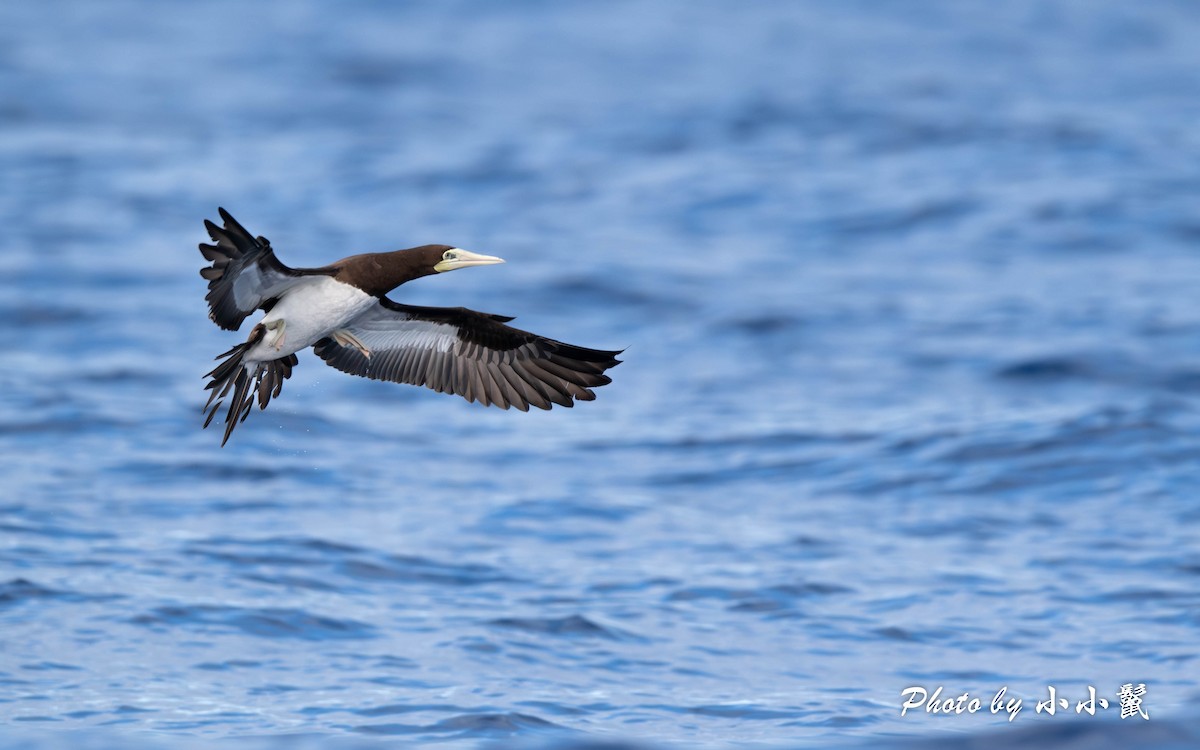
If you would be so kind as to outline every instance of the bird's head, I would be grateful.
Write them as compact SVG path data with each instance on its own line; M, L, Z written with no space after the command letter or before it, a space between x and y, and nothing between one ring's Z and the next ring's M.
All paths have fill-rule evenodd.
M331 266L338 280L355 286L372 295L383 295L405 283L422 277L466 267L499 263L505 262L500 258L473 253L447 245L426 245L390 252L361 254L342 259Z
M441 273L468 267L504 263L502 258L474 253L455 247L443 245L432 245L421 248L434 272Z

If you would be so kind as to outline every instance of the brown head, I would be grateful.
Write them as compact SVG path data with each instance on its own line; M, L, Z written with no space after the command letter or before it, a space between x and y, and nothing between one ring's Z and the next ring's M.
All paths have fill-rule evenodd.
M362 289L369 294L381 296L404 283L425 276L472 266L495 264L505 262L501 258L473 253L447 245L425 245L419 247L382 253L371 253L351 256L334 263L334 278Z

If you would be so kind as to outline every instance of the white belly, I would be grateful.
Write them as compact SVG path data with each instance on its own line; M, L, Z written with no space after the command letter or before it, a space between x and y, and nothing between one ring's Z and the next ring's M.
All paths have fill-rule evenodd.
M269 328L264 339L246 354L248 361L262 361L280 358L310 346L357 317L377 302L376 298L351 285L345 284L326 276L320 276L287 291L260 322ZM282 345L276 349L277 333L270 329L275 321L284 321Z

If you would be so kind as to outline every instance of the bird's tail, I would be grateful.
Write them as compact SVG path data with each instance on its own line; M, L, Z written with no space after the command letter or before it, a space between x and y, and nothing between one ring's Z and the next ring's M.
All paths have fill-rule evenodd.
M265 333L262 325L257 325L246 343L239 344L215 358L222 361L204 377L212 378L205 389L212 391L204 408L208 412L203 427L208 427L232 389L232 394L225 420L226 427L221 446L226 444L235 426L247 418L257 397L260 409L265 409L272 398L280 394L284 380L290 377L293 367L299 362L294 353L275 360L248 363L244 362L246 352L261 340Z

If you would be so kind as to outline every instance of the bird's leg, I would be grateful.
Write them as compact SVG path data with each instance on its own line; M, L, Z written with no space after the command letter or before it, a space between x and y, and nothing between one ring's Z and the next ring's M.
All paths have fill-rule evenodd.
M369 359L371 355L371 351L351 332L345 329L341 329L333 333L333 338L339 345L356 348L365 357Z
M281 350L284 344L285 336L286 323L284 319L278 319L264 323L265 327L268 331L274 332L274 338L267 343L272 347L277 351Z

